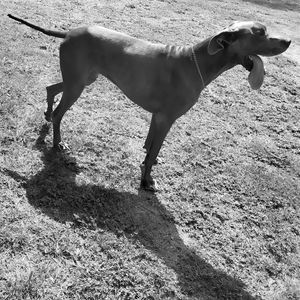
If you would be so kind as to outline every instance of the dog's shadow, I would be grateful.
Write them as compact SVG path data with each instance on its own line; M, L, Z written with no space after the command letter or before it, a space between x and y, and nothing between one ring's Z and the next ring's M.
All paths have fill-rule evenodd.
M196 299L255 299L245 291L243 282L228 275L221 271L217 270L199 256L191 249L185 245L176 228L172 216L158 200L155 195L142 191L137 194L126 192L120 192L115 189L108 189L98 185L77 185L75 178L80 171L75 158L68 155L58 155L46 147L44 140L49 130L48 125L44 125L36 142L35 147L41 152L44 165L43 169L30 179L21 178L17 173L7 170L8 175L19 181L23 181L23 185L26 189L28 199L30 204L58 222L71 222L75 226L90 226L112 231L116 234L124 234L128 237L138 239L141 244L164 261L167 266L171 268L177 273L178 279L182 292L189 297L196 297Z

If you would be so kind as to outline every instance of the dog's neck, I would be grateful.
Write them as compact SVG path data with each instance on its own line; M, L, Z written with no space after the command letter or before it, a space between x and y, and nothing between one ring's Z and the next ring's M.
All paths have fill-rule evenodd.
M208 54L208 50L207 50L210 39L209 38L191 47L190 55L193 60L195 64L195 68L198 69L199 67L200 75L197 69L197 71L199 78L200 83L202 84L201 76L203 78L204 86L203 88L219 76L219 75L235 66L239 63L237 57L230 55L226 48L220 51L213 55Z

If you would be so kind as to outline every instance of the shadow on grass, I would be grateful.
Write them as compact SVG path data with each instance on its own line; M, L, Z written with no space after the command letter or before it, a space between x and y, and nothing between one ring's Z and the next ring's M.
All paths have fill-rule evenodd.
M36 147L41 151L44 164L44 168L28 181L13 171L6 170L6 173L18 181L22 181L26 189L29 202L44 213L59 222L65 223L69 221L78 226L97 227L112 231L117 234L123 233L129 237L134 236L148 249L164 260L165 264L177 273L182 292L188 296L200 299L255 299L244 290L244 284L239 280L232 277L221 271L217 270L194 253L191 249L186 246L180 237L170 213L160 203L155 195L140 190L138 195L105 188L98 185L76 185L75 178L80 171L75 159L67 155L58 155L47 149L44 140L49 128L44 125L36 142Z

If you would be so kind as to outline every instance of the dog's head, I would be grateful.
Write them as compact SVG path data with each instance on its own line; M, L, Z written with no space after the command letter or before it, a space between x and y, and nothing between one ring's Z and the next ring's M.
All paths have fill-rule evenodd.
M210 55L214 55L222 51L231 51L229 53L250 72L248 79L250 84L253 89L258 89L263 82L264 74L265 72L263 63L259 55L264 56L272 56L280 54L287 50L291 42L290 40L286 39L269 36L266 28L263 24L256 22L235 22L211 38L209 41L207 50Z

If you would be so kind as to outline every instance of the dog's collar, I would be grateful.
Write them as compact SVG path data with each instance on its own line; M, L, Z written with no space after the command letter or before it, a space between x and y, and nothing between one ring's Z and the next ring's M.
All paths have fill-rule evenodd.
M200 76L203 89L205 88L205 84L203 78L199 65L197 59L194 49L193 45L191 49L192 54L192 58L194 62L198 72L199 76Z

